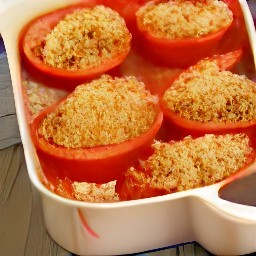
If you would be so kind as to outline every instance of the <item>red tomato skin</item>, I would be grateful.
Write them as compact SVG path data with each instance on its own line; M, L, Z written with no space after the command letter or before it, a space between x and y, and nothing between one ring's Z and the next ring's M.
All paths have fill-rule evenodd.
M160 39L154 38L148 34L144 33L141 35L140 46L141 52L143 52L146 57L150 59L155 63L166 66L177 67L182 68L186 68L194 64L201 59L213 55L217 48L218 42L222 37L228 28L225 28L220 31L210 36L205 37L200 39L172 40Z
M138 137L131 140L116 144L91 148L77 148L79 149L66 148L52 144L48 142L38 134L38 128L44 117L54 109L56 105L55 105L43 111L35 118L31 124L31 133L42 169L46 177L57 177L60 179L68 178L72 181L83 181L95 183L105 183L117 179L117 177L135 162L137 158L143 155L151 144L161 126L163 115L161 111L157 109L158 113L155 122L149 130Z
M220 69L221 70L232 70L239 62L240 61L243 54L243 50L241 48L233 51L227 52L226 52L223 54L221 54L215 55L209 58L206 58L215 61Z
M29 77L47 85L57 88L71 91L78 85L84 82L87 82L98 77L104 73L106 73L123 62L130 50L130 41L127 42L127 46L123 48L123 52L114 58L105 62L101 65L97 67L89 69L73 70L66 70L53 67L46 64L40 57L36 57L32 49L33 46L43 45L45 36L49 33L58 22L61 19L67 14L82 8L89 8L101 3L103 1L83 1L79 4L73 5L56 10L38 17L31 21L25 26L20 35L19 46L20 49L21 61L27 72Z
M240 4L238 0L221 0L224 2L228 5L229 8L232 12L235 18L238 17L242 16L241 15L241 8Z
M216 123L210 122L206 123L197 121L185 120L182 118L177 118L177 115L170 111L163 110L164 114L164 119L168 120L168 124L166 126L167 131L166 133L166 137L169 140L178 140L183 138L187 136L191 136L195 138L202 136L206 134L212 134L221 135L229 133L243 133L247 134L251 139L256 135L255 131L256 127L256 122L248 122L234 123L230 122L222 123Z

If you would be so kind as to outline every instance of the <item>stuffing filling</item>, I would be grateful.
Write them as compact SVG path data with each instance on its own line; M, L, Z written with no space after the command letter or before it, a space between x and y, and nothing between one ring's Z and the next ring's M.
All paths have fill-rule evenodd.
M147 131L152 125L156 117L156 106L158 103L158 97L150 94L145 88L144 83L138 81L135 77L117 78L114 79L108 75L103 75L102 77L87 84L83 84L77 87L73 93L67 97L67 99L60 104L55 111L47 115L42 122L39 129L39 134L51 143L70 148L92 147L112 144L121 142L132 139Z
M169 1L161 1L161 3L146 5L138 10L137 15L137 19L140 30L149 32L149 33L158 38L178 39L193 38L199 38L218 31L223 28L231 24L233 19L233 15L226 4L222 1L214 0L197 1L191 0L173 0Z
M256 84L244 76L235 74L228 71L221 71L215 62L205 60L200 62L194 67L190 68L179 77L165 93L163 99L164 102L168 108L176 113L180 116L190 120L205 122L224 122L229 121L234 122L251 121L256 119Z
M44 44L41 50L42 55L45 63L51 66L61 69L73 70L84 69L90 69L98 66L114 58L116 58L123 52L130 48L131 36L126 26L124 19L116 12L109 8L99 5L93 8L86 8L74 11L74 12L65 16L54 28L51 33L46 36Z
M195 139L188 137L181 141L173 143L163 143L158 141L153 144L154 152L143 164L146 171L139 171L133 168L128 171L128 177L134 176L135 180L140 180L144 184L148 184L150 188L155 188L161 190L165 190L167 193L181 191L213 184L220 181L239 170L248 162L248 156L253 150L250 146L249 138L244 134L229 134L216 136L216 135L209 134L202 137Z

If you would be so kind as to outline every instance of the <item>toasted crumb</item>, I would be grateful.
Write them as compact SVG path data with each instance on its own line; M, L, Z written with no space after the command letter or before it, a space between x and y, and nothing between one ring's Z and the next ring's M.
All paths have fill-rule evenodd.
M138 25L141 30L149 32L156 37L174 39L195 38L202 37L215 32L231 24L233 16L226 3L222 1L214 0L197 1L191 0L172 0L170 1L163 1L160 3L147 5L139 9L137 13Z
M62 98L66 96L66 92L46 87L41 84L36 83L31 81L26 80L23 82L23 86L25 87L29 102L28 102L30 112L31 111L32 115L35 115L42 110L50 106L61 99Z
M116 181L112 181L104 184L100 184L81 182L73 182L72 186L75 199L80 201L99 202L107 202L116 201L120 200L115 190Z
M244 76L234 74L228 71L221 71L215 62L207 60L204 60L197 64L196 68L192 67L181 75L164 94L163 100L170 110L187 119L192 120L206 122L222 122L229 121L233 122L248 121L256 120L256 83L255 83Z
M130 48L131 36L126 26L124 19L116 12L109 8L100 5L93 8L86 8L74 11L74 12L65 16L54 28L51 33L47 35L43 49L41 50L45 63L56 68L71 70L86 69L90 69L98 66L110 60L119 56L123 52Z
M154 154L144 163L145 167L145 170L151 170L151 173L148 177L146 182L152 187L159 189L163 189L170 192L181 191L204 186L213 184L220 181L241 169L247 162L247 157L253 150L250 146L250 141L246 134L230 134L215 136L217 135L208 134L202 137L195 139L188 137L182 141L173 143L173 144L157 142L153 144Z
M151 95L145 88L144 84L138 81L135 77L117 78L114 79L108 75L103 75L102 77L89 83L78 86L72 94L63 102L59 106L53 113L48 114L41 124L39 131L45 139L56 144L69 148L92 147L117 143L132 139L147 131L153 123L156 117L156 105L158 102L158 97Z

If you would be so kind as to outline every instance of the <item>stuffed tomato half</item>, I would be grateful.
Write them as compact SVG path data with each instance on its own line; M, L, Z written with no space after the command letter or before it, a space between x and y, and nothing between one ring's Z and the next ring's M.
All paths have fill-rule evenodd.
M131 35L127 27L124 19L115 11L101 4L101 1L82 1L80 4L68 6L64 8L53 11L36 18L28 23L23 30L20 36L20 49L22 61L29 75L43 83L55 87L71 91L79 84L97 77L119 65L126 58L131 46Z
M212 185L238 173L250 165L255 160L255 145L246 134L231 134L219 135L209 134L196 138L189 136L179 141L166 142L156 141L152 144L153 153L146 159L137 163L138 164L128 169L121 178L117 181L116 190L119 196L120 200L132 200L151 197L160 196L172 193L179 192L202 187Z
M96 183L105 183L114 180L140 157L148 152L146 151L152 142L161 126L163 116L159 106L158 97L150 94L144 87L144 84L138 81L135 77L117 78L113 78L108 75L104 75L100 78L96 79L89 83L80 85L64 100L40 112L36 118L31 122L31 133L44 174L51 180L53 176L62 179L67 178L72 181L82 181Z
M145 56L151 60L162 65L182 68L186 68L194 64L201 59L213 55L218 49L219 43L221 39L225 34L233 22L233 14L226 3L222 1L216 0L199 1L191 0L184 1L178 0L172 0L168 1L149 1L136 12L138 40L138 46Z
M161 105L165 117L169 122L171 128L173 124L180 132L180 134L187 135L200 136L208 133L221 134L230 132L234 133L243 132L249 135L254 135L256 120L256 84L245 76L233 73L227 70L237 62L241 55L241 51L235 51L223 55L219 55L202 60L182 73L165 92L161 100Z

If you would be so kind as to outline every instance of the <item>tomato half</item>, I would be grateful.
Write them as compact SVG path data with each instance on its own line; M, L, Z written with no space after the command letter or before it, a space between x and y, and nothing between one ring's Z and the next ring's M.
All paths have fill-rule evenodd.
M93 7L102 2L95 0L93 1L83 1L78 5L72 5L43 15L29 22L20 35L20 49L22 61L30 76L47 85L71 91L77 85L81 83L95 78L117 66L125 59L130 49L130 40L122 49L122 50L118 56L105 60L101 65L91 68L86 69L70 70L60 69L47 65L43 60L41 55L35 53L35 49L43 46L46 35L50 33L57 23L66 15L80 9Z
M47 114L52 112L58 105L59 103L44 110L35 118L31 124L31 132L40 163L45 176L51 181L53 176L62 179L67 178L72 181L83 181L97 183L105 183L115 179L130 166L135 162L137 158L143 155L152 142L161 126L163 115L158 106L156 107L157 117L149 130L134 139L120 143L106 146L99 146L91 148L67 148L50 143L38 134L38 129L42 121Z
M138 162L135 166L135 168L131 168L121 176L118 178L116 185L116 192L118 193L120 200L134 200L153 197L165 195L173 193L178 192L177 188L168 188L168 186L163 186L162 188L154 186L151 182L153 175L154 171L149 168L146 164L142 162ZM255 160L256 153L255 146L255 140L250 141L250 145L253 149L250 153L246 155L246 159L241 167L236 172L225 178L226 179L233 180L237 178L241 173L243 171ZM170 144L176 143L173 140ZM154 153L152 151L151 155Z
M201 59L215 54L218 49L219 43L221 39L225 34L231 25L232 23L215 32L205 36L197 38L191 38L181 39L173 40L175 39L162 38L154 36L150 30L142 29L141 22L137 16L137 30L138 37L136 41L139 49L145 56L157 64L179 68L186 68L194 64ZM160 2L166 2L164 1L150 1L147 5L157 4Z
M200 136L207 133L222 134L232 132L242 132L246 133L250 136L255 135L256 120L250 121L244 121L234 122L230 121L222 122L202 122L188 119L181 116L170 109L166 105L162 98L161 101L161 106L164 113L164 116L169 122L170 127L168 127L169 130L172 129L176 132L176 136L183 137L187 135ZM240 50L232 52L226 54L220 55L215 56L209 59L215 61L220 68L220 70L227 70L233 67L237 63L241 56L242 52ZM192 67L196 69L196 65Z

